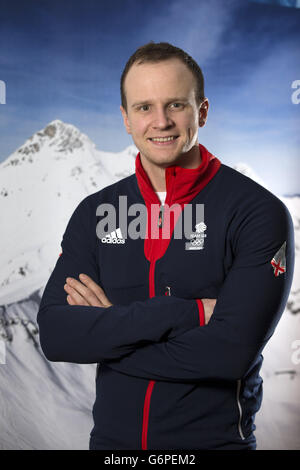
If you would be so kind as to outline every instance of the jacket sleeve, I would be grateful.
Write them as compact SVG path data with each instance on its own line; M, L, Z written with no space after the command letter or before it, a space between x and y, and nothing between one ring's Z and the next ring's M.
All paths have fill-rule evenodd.
M109 362L108 366L118 371L129 375L151 379L178 382L193 382L209 379L238 380L245 375L272 335L286 305L292 281L294 262L294 244L293 225L289 212L283 203L277 197L275 203L273 199L271 204L260 204L252 213L246 214L233 228L232 243L235 256L233 263L220 290L214 312L208 324L202 327L198 327L181 335L156 344L148 345L137 350L121 360Z
M96 232L95 215L87 197L79 205L73 214L64 233L62 243L62 253L59 257L43 293L37 317L39 328L41 346L47 360L81 363L94 363L119 358L133 351L139 346L173 337L199 325L199 310L196 301L169 297L163 297L134 302L127 306L116 305L106 308L87 306L70 306L66 299L67 295L63 288L68 276L76 278L83 272L89 275L95 282L99 283L99 275L97 262L95 254Z

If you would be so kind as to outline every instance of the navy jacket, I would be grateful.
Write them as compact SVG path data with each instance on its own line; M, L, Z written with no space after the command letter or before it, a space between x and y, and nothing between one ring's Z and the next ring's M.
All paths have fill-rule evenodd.
M262 380L259 374L262 362L262 350L272 335L287 302L292 280L294 261L293 225L287 208L278 198L254 181L223 164L200 145L202 161L198 169L189 169L173 166L166 168L167 195L164 208L177 204L177 212L161 212L159 201L137 154L136 173L85 198L74 211L63 236L61 253L44 291L37 317L42 350L49 361L82 363L98 363L96 378L96 399L93 409L94 426L91 432L90 449L256 449L254 418L262 400ZM86 273L101 285L113 306L107 308L68 305L64 285L67 277L78 278L80 273ZM144 237L126 238L126 232L138 216L130 209L127 221L120 206L120 196L126 196L128 209L133 204L145 204L148 210ZM99 234L99 222L104 220L103 204L112 204L116 210L116 222L108 235ZM205 326L202 298L217 298L216 307L209 323ZM185 230L182 237L175 235L175 229L182 225L188 210L192 219L191 230ZM170 227L170 235L163 238L164 227Z

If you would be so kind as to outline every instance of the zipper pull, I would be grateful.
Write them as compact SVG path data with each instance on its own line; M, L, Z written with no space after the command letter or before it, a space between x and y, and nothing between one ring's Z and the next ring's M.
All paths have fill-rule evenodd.
M164 212L164 207L162 204L160 207L158 221L158 227L161 228L162 228L163 224Z
M165 289L165 296L171 296L171 288L168 286L166 286Z

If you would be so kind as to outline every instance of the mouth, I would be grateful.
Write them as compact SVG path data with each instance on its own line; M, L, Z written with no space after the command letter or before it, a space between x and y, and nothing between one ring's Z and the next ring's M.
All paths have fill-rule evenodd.
M171 144L177 140L179 136L178 135L174 135L172 136L160 137L156 137L148 138L149 141L156 145L166 145Z

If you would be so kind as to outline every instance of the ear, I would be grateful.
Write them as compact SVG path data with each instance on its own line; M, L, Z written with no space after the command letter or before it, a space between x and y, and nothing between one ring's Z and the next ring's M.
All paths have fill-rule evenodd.
M120 109L122 114L124 125L128 134L131 134L131 130L129 121L128 116L126 110L122 107L124 106L120 106Z
M198 121L199 127L203 127L205 125L207 118L209 106L209 102L207 98L204 98L204 100L201 105L199 109L199 118L198 116L199 123Z

